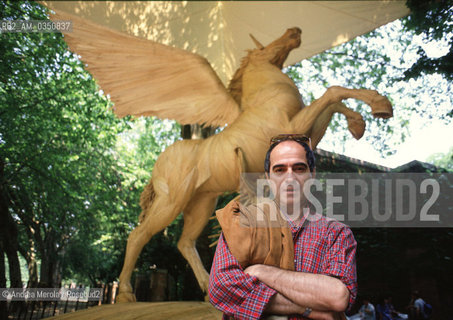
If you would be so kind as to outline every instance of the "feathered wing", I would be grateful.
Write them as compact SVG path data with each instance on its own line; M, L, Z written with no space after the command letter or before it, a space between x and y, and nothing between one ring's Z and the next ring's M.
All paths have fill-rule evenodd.
M240 108L228 92L206 59L198 55L183 50L127 35L99 25L85 19L61 11L57 11L51 18L55 20L71 20L73 24L72 32L64 33L64 37L71 50L80 55L82 60L95 78L102 89L106 94L110 94L111 99L114 103L114 111L120 118L127 115L142 116L156 116L163 118L174 119L183 124L192 124L196 123L214 126L221 126L232 123L240 115Z

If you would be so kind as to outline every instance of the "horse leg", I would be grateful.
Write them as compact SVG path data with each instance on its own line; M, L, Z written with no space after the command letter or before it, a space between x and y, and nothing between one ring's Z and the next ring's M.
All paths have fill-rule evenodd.
M214 210L217 201L218 193L197 193L191 200L183 211L184 223L183 231L177 245L178 249L189 263L193 271L201 289L206 293L209 285L209 275L203 265L195 246L196 240L202 232Z
M116 300L118 302L131 302L135 301L135 296L132 292L132 287L130 283L130 279L138 257L143 248L149 241L153 235L162 230L172 222L178 215L181 211L183 205L172 205L168 196L164 195L156 195L154 201L144 214L144 219L130 234L128 238L124 263L119 279L119 293Z
M359 139L363 136L365 128L365 123L361 114L352 110L348 108L341 102L337 102L328 106L316 119L312 127L310 133L307 134L311 137L312 146L314 149L320 141L324 135L334 113L338 112L346 116L348 123L348 128L351 133L355 139Z
M315 100L308 106L304 108L295 115L291 121L291 128L293 132L298 132L306 134L310 132L312 127L316 120L323 110L325 110L328 106L348 98L353 98L364 101L366 103L372 108L372 114L376 117L388 118L393 115L391 103L389 101L386 97L382 96L375 90L359 89L349 89L337 86L333 86L328 88L324 94L320 98Z
M339 86L333 86L328 88L326 93L328 93L332 102L338 102L345 99L352 98L363 101L371 107L373 116L379 118L389 118L393 116L393 111L392 106L390 102L387 97L380 95L376 90L360 89L350 89Z

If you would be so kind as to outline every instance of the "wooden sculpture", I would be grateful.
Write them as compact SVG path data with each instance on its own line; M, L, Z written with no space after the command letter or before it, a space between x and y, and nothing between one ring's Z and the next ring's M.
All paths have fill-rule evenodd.
M229 124L222 132L203 140L185 140L176 142L162 153L155 164L150 182L142 193L140 223L129 235L124 265L120 277L120 289L117 301L135 301L130 280L136 261L144 245L158 232L164 229L183 211L184 228L177 247L191 266L201 288L206 291L208 287L208 275L195 248L195 242L215 209L217 197L224 192L238 190L240 172L262 172L264 159L270 137L283 133L301 133L311 137L314 149L324 134L333 114L337 112L344 114L348 121L349 130L357 140L364 134L365 124L360 114L347 108L341 101L348 98L359 99L370 105L374 116L387 118L392 116L392 107L388 99L371 90L330 87L320 98L305 107L297 88L290 78L280 71L290 51L301 44L301 30L297 28L288 29L283 36L265 47L253 38L257 48L249 51L226 89L205 59L197 55L150 41L134 38L67 14L57 14L55 19L73 20L73 32L65 34L65 38L71 48L80 55L104 91L110 94L115 105L114 110L117 115L154 115L164 118L173 118L183 124L196 123L215 126Z

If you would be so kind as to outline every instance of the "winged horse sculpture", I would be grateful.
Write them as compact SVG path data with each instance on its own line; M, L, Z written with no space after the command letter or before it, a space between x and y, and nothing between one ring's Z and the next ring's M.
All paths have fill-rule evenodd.
M361 100L371 106L373 116L387 118L392 116L392 107L387 98L372 90L331 87L318 99L305 107L297 87L281 69L290 51L301 45L301 31L298 27L289 29L279 38L265 47L252 37L258 48L249 51L226 89L207 61L199 55L151 41L128 36L68 14L57 12L53 19L73 20L73 32L65 34L65 39L73 51L79 53L105 93L110 93L116 115L155 116L174 119L183 124L200 124L214 126L228 125L223 131L206 139L177 141L162 153L155 164L149 184L145 187L140 200L142 211L139 219L140 223L129 235L124 263L120 278L118 302L135 301L130 282L131 275L142 248L153 236L171 223L179 214L183 213L184 227L178 243L178 248L192 268L201 288L206 292L208 285L208 273L203 266L195 246L195 242L215 209L217 197L224 192L238 190L241 172L262 172L265 154L271 137L283 133L298 133L311 136L313 149L322 138L333 114L338 111L347 117L349 130L357 140L364 134L365 124L360 114L347 108L341 101L350 97Z

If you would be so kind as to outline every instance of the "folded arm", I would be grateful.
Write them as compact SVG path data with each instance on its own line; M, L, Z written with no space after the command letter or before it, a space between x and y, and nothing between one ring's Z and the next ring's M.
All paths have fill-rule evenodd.
M281 294L277 293L272 296L264 311L265 313L269 314L292 315L296 314L301 315L305 312L306 308L298 305L293 302ZM308 317L314 320L342 320L345 318L340 314L335 312L327 311L312 310Z
M357 244L350 229L341 224L329 224L328 232L321 235L326 242L327 250L323 256L321 273L295 272L264 265L256 265L248 267L245 272L255 277L278 292L267 305L266 311L273 313L280 313L293 312L300 313L300 307L309 307L314 309L309 318L316 319L324 319L326 314L331 313L327 318L332 319L331 314L340 315L344 318L343 312L354 302L357 291L355 260L355 253Z
M232 316L236 319L259 319L264 313L265 308L276 291L254 277L244 273L236 258L230 252L222 235L219 241L210 274L209 289L209 298L211 303L218 309L227 315Z
M248 267L245 272L256 277L261 281L278 292L290 301L299 306L308 306L313 309L319 311L328 311L341 312L347 309L349 298L349 291L345 285L338 279L325 275L291 271L285 270L271 266L263 265L259 264ZM279 299L274 299L275 306L270 306L270 308L285 308L284 302ZM279 301L282 306L277 306Z

